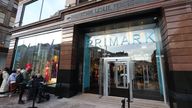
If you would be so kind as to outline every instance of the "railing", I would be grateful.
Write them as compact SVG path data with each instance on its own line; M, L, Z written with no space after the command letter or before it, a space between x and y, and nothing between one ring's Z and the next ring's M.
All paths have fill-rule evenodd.
M122 108L126 108L126 101L127 103L127 108L130 108L130 84L128 84L128 92L127 96L123 97L125 98L121 100L121 104L122 102L121 107ZM126 100L127 97L127 102Z

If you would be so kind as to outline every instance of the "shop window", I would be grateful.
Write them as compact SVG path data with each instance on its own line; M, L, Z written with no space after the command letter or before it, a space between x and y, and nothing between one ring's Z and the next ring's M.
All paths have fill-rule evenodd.
M1 12L0 13L0 23L3 23L4 22L5 14Z
M19 39L16 51L13 69L22 68L30 67L32 70L33 74L40 74L44 77L48 84L49 83L56 83L56 81L58 70L59 56L60 50L61 36L61 32L52 32L54 33L43 34L35 36L25 37Z
M97 89L101 86L97 83L107 79L101 79L104 77L98 78L103 74L98 72L108 73L109 81L110 81L108 86L112 88L118 88L119 86L126 85L124 79L129 75L124 74L129 70L129 74L133 82L132 83L133 89L138 90L146 90L161 91L162 84L161 83L161 72L164 71L160 69L161 65L162 65L156 57L160 54L158 51L159 47L158 42L160 41L158 37L158 28L155 23L148 24L142 25L136 25L143 21L138 19L138 21L126 22L114 24L109 25L90 28L90 32L85 34L84 60L84 80L86 81L90 80L89 82L84 83L84 86L89 87L90 91ZM125 68L126 65L116 65L120 62L108 62L109 66L105 68L110 70L98 70L105 65L100 61L104 58L110 59L115 58L117 60L122 57L127 57L129 60L129 66ZM128 25L135 25L136 26L130 26ZM151 21L153 20L148 19Z
M44 19L49 18L53 16L58 15L59 11L65 8L66 2L66 0L54 0L54 2L51 0L36 0L36 1L29 4L26 4L24 10L23 16L22 25L24 25L39 21Z

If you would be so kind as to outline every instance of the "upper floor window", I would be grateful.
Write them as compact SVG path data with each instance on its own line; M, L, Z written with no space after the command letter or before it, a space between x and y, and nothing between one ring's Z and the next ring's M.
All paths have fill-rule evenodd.
M91 0L79 0L79 4L80 3L86 2Z
M10 18L9 26L13 27L14 26L15 18L13 17Z
M22 25L24 25L32 23L38 21L48 18L49 18L57 14L58 14L59 11L65 8L66 4L66 0L54 0L54 3L53 0L33 0L33 2L29 4L26 4L24 8L23 18L21 26Z
M1 12L0 13L0 23L3 23L4 22L5 14Z
M93 1L101 1L99 0L79 0L77 1L79 4L88 2Z

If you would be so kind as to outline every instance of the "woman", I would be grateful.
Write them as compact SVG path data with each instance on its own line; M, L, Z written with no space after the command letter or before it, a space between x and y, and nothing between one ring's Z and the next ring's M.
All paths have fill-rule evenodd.
M1 72L3 80L0 88L0 94L1 92L0 97L2 97L7 96L6 92L8 92L8 88L9 88L8 82L9 74L8 73L9 69L7 68L6 68L2 71L4 72Z
M8 79L9 89L10 94L9 97L11 97L11 95L15 92L16 88L16 79L17 73L16 75L16 70L13 70L11 74Z

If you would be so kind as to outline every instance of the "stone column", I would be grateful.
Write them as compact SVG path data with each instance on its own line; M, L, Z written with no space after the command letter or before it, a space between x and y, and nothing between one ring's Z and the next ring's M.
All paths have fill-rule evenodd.
M62 32L62 40L60 54L60 59L59 70L57 78L57 89L56 94L63 97L70 97L75 95L78 91L78 72L76 70L76 58L75 54L76 50L75 44L73 40L74 31L72 26L68 28L64 28Z

